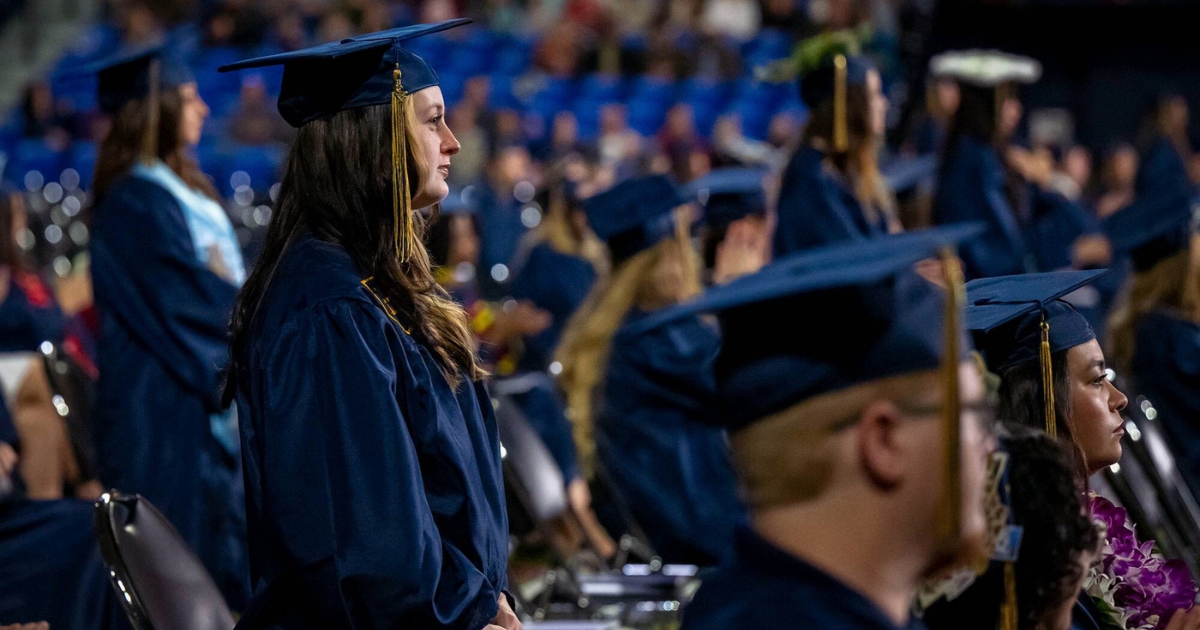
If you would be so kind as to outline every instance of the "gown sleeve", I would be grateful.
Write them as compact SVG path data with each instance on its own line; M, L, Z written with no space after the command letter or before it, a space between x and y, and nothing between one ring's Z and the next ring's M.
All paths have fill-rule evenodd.
M166 190L153 183L132 177L112 193L96 216L91 247L93 279L100 308L119 321L181 383L212 400L215 409L220 370L228 361L227 331L237 289L198 262L187 224L176 201Z
M964 142L955 153L954 159L963 162L942 181L939 201L941 205L939 222L943 224L984 220L991 228L983 236L962 246L962 255L972 277L985 277L1025 272L1025 245L1023 236L1012 207L1004 191L1003 167L993 150Z
M272 352L264 354L263 414L254 430L260 432L265 537L281 544L299 591L319 615L313 626L368 628L432 627L479 630L494 618L503 584L493 584L461 550L442 537L426 496L421 465L437 466L413 441L421 423L442 422L427 399L428 384L412 383L398 334L374 306L348 301L323 304L287 323ZM429 410L428 417L406 417L401 408ZM407 395L419 396L421 400L403 402ZM453 467L446 466L445 475L454 475Z

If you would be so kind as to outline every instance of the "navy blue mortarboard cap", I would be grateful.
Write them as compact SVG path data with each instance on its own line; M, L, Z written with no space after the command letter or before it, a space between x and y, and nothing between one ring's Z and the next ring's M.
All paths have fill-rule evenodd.
M834 98L836 79L836 71L835 61L838 57L830 56L814 69L803 76L800 81L800 95L805 104L811 109L816 109L823 101ZM859 55L849 55L844 57L846 64L846 85L865 85L868 74L874 67L867 57Z
M1139 200L1110 216L1103 222L1103 227L1115 250L1128 253L1135 270L1146 271L1162 260L1188 248L1192 230L1192 219L1191 192L1188 186L1180 186L1178 191L1152 195L1149 199Z
M108 114L115 114L128 102L146 97L150 91L152 67L158 62L158 85L160 89L176 87L195 80L188 66L168 54L164 43L122 51L64 73L65 76L98 75L98 103L102 111Z
M218 68L223 71L279 65L285 66L278 106L281 115L295 128L312 120L350 109L390 103L394 87L394 70L401 70L401 87L410 94L439 84L438 75L425 60L401 46L403 42L471 23L471 19L461 18L436 23L414 25L357 36L300 50L276 54L242 61Z
M675 222L672 210L686 202L678 187L665 176L654 175L625 181L604 192L584 200L584 207L591 229L608 244L614 262L622 261L656 244L675 231Z
M703 177L693 181L683 187L684 196L697 199L704 209L704 221L711 226L726 225L750 215L766 215L766 201L763 180L767 173L766 169L745 167L732 167L712 171Z
M983 232L980 225L960 225L868 240L831 244L777 260L755 274L709 290L696 300L649 315L626 329L629 335L703 312L718 313L724 340L716 366L716 378L722 406L721 422L730 430L740 429L803 400L888 376L938 368L941 364L946 293L914 273L913 265L947 247L952 247Z
M1042 348L1042 322L1047 323L1049 352L1060 352L1097 338L1088 322L1075 308L1060 298L1092 282L1108 270L1067 271L1007 276L977 279L967 283L966 325L973 333L976 346L982 353L990 371L1000 373L1012 367L1040 359Z

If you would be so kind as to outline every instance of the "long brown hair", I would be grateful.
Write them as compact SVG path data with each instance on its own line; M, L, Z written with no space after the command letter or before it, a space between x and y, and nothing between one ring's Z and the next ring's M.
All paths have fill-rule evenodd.
M871 114L867 86L860 84L846 86L846 111L848 138L848 149L842 153L827 152L827 159L841 175L851 182L853 194L868 215L867 219L873 223L882 217L890 228L898 225L894 201L878 169L878 152L883 139L874 134L871 128ZM826 148L831 147L834 127L834 103L832 98L826 98L813 112L804 132L802 143Z
M569 321L555 354L563 369L559 381L565 394L568 414L571 420L582 471L590 475L595 456L593 398L604 379L614 336L633 307L660 308L683 300L700 292L700 263L685 230L678 229L674 238L667 238L650 248L628 258L616 266L608 277L598 281L583 303ZM666 279L661 272L672 262L678 262L682 277Z
M1119 369L1130 370L1136 350L1137 325L1142 316L1156 310L1168 310L1200 324L1200 236L1193 235L1188 248L1160 261L1148 270L1133 273L1126 285L1125 294L1109 319L1109 337L1111 353Z
M97 203L106 196L112 184L127 173L143 155L143 146L150 130L146 127L155 120L153 101L158 100L156 133L148 136L157 136L157 148L155 154L191 188L198 190L214 199L218 199L218 193L210 180L200 169L181 135L183 102L178 88L166 88L149 97L128 102L113 117L110 131L99 147L94 180L94 194Z
M543 242L556 252L581 258L591 263L598 277L602 277L608 273L610 264L604 244L587 226L573 220L576 211L569 199L563 182L557 182L548 189L545 200L546 212L540 224L528 236L527 244L530 248Z
M268 228L259 264L249 276L236 303L232 323L232 360L225 390L226 401L231 399L246 360L246 347L255 318L286 250L303 232L346 249L361 275L374 277L373 285L398 312L397 318L411 328L411 334L433 354L446 380L456 387L463 378L478 380L487 375L477 362L475 341L463 309L437 284L423 240L429 219L414 211L413 222L417 243L406 262L400 262L394 245L391 185L391 146L384 140L392 133L390 104L344 110L329 117L313 120L300 128L290 148L273 220ZM408 138L407 165L411 190L414 197L431 170L416 153L415 114L411 98L405 104Z

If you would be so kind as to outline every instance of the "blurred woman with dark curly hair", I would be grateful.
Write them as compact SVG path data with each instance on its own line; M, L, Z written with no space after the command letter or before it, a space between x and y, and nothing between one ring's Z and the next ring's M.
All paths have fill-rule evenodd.
M1071 453L1044 433L1023 427L1011 427L1009 436L1001 439L1008 459L1005 488L1008 495L1009 522L1023 528L1018 557L1014 565L1017 625L1020 630L1065 630L1071 627L1072 611L1091 563L1096 559L1102 539L1086 510L1074 479L1075 462ZM926 611L925 621L930 630L972 628L985 629L998 628L1005 597L1005 562L992 560L985 573L960 594L947 601L939 601Z

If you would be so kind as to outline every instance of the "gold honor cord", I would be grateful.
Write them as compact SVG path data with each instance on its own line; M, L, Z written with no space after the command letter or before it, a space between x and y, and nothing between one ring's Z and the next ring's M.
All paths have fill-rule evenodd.
M847 58L839 53L834 60L834 68L835 72L834 83L833 124L832 140L834 151L840 153L847 151L848 145L847 98Z
M1001 607L1000 630L1018 630L1018 605L1016 591L1015 562L1004 562L1004 600Z
M1046 432L1051 438L1056 438L1056 417L1054 395L1054 382L1049 332L1049 324L1043 319L1040 325L1041 330L1040 357L1044 403L1045 427Z
M161 61L156 58L150 61L147 79L148 83L146 100L147 106L147 114L146 125L143 132L140 156L143 163L150 166L158 156L160 116L160 87Z
M408 179L407 158L407 139L405 129L405 118L404 103L410 95L402 88L401 73L398 62L393 73L394 87L391 96L392 136L392 167L393 217L394 243L399 261L403 263L409 260L415 247L415 233L413 225L410 188ZM401 220L405 222L401 230Z
M953 542L960 538L961 520L961 438L959 370L961 313L965 298L964 280L961 265L953 250L947 247L942 249L939 255L942 265L946 291L944 307L942 372L945 395L942 414L944 459L944 475L942 527L943 540Z

